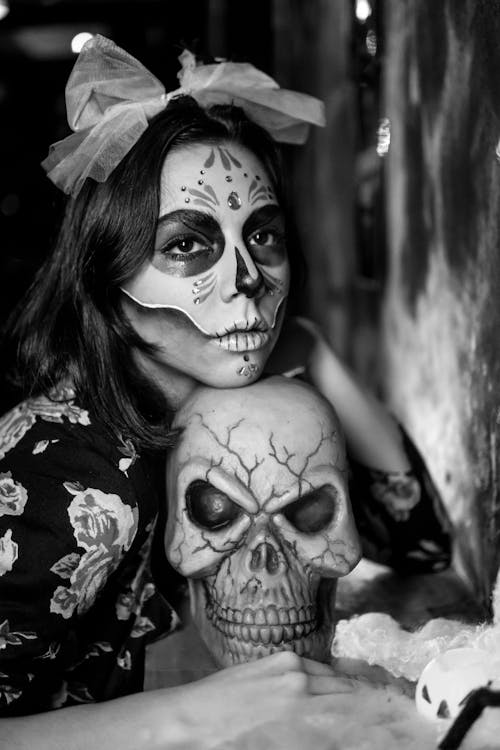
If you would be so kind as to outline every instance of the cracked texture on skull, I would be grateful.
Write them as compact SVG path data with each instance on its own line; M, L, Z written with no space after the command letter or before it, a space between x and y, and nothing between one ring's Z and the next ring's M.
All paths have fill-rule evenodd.
M188 402L175 419L183 431L180 443L170 456L167 471L169 510L166 541L167 554L174 567L189 578L194 619L216 660L223 665L256 658L285 648L320 660L327 657L333 632L332 612L336 578L349 572L359 560L360 551L346 490L346 468L343 441L335 414L318 394L303 383L273 377L242 389L220 390L200 389Z

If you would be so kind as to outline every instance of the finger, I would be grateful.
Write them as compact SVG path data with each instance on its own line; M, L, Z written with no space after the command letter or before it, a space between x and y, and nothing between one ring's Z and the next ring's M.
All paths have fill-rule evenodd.
M307 674L314 675L335 675L335 670L331 665L308 658L301 657L302 667Z
M309 677L308 684L308 690L311 695L322 695L345 694L350 694L354 692L355 688L353 682L345 678L340 678L331 676L319 675L313 675Z
M288 672L304 672L305 670L302 657L298 656L295 652L283 650L265 657L259 660L255 663L260 663L269 673L276 674L282 674Z
M303 664L303 659L294 652L290 651L280 651L253 661L228 667L223 670L226 674L232 672L236 675L248 676L251 675L280 675L291 672L305 672Z

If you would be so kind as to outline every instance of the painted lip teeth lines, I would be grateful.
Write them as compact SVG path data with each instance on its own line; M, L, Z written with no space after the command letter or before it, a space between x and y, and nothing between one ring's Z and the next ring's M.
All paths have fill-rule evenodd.
M236 352L250 351L258 349L266 345L269 340L271 334L267 323L263 320L255 317L253 321L248 320L236 321L231 325L225 328L224 331L217 332L215 337L218 344L223 348L229 351Z
M268 331L269 327L266 322L262 319L255 317L253 321L247 320L238 321L226 327L221 331L217 331L215 335L218 339L233 333L242 333L263 332Z
M226 636L248 643L268 645L277 645L294 641L305 637L317 629L317 625L314 606L297 608L278 608L273 606L259 609L255 611L248 609L242 610L222 609L216 604L207 604L207 615L216 629Z
M270 336L270 332L263 332L255 330L240 332L234 331L226 335L217 338L217 343L223 348L227 350L236 352L251 351L263 347L269 340Z

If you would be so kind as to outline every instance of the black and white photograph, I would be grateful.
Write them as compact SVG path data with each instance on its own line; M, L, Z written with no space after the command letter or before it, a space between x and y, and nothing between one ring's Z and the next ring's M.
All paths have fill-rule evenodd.
M500 0L0 0L0 750L500 750Z

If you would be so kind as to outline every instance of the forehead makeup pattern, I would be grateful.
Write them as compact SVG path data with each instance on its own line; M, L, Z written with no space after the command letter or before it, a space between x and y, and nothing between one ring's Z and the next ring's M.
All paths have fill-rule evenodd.
M199 171L199 176L196 187L186 184L181 185L181 191L186 193L184 203L189 203L213 210L220 206L225 201L231 210L239 210L243 203L242 198L237 190L231 189L235 171L239 172L249 184L245 199L251 207L261 200L277 202L275 192L267 180L263 180L263 176L254 170L252 175L250 168L244 166L240 160L234 155L228 146L216 145L211 147L208 156L201 162L202 166ZM225 180L229 188L226 195L222 195L222 190L216 191L210 181L210 173L213 167L222 169L225 173Z
M234 148L229 145L216 144L211 146L200 146L201 154L196 156L188 178L182 173L180 178L175 177L175 166L168 176L174 200L180 189L187 211L195 206L209 211L210 215L220 216L226 206L233 211L238 211L244 205L250 214L245 221L243 227L243 236L250 232L250 224L254 221L257 228L262 221L267 222L265 218L255 220L258 213L266 208L269 203L277 205L277 199L264 170L253 154L234 154ZM256 268L251 273L237 244L233 246L236 259L236 287L241 292L245 286L245 291L252 293L263 285L270 296L286 293L285 282L255 260ZM207 301L216 290L217 278L213 272L209 272L209 262L213 267L220 257L220 253L213 253L207 261L202 278L196 273L185 274L195 276L192 288L192 304L199 305ZM245 374L246 369L244 365L241 374ZM186 162L181 162L181 171ZM196 159L200 168L196 169ZM192 184L196 180L196 187Z

